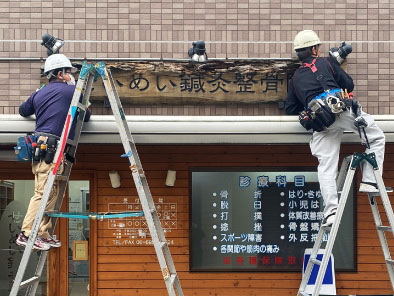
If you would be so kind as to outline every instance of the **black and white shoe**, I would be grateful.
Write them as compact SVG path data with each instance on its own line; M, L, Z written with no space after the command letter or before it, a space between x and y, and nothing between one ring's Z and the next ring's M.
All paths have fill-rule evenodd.
M336 214L335 212L328 215L328 216L323 219L321 226L324 227L328 227L332 226L333 222L334 224Z

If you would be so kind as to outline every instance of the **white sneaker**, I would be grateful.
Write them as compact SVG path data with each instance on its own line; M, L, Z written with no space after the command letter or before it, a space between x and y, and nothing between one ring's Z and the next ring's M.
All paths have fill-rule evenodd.
M377 193L379 192L378 188L374 185L361 182L360 185L359 192L366 193Z
M49 236L48 238L42 238L43 242L44 242L50 246L51 247L52 247L56 248L61 247L61 242L53 237Z
M39 237L37 237L35 242L33 246L33 248L39 250L43 251L47 251L52 247L49 244L44 241Z
M45 251L49 250L51 246L41 238L37 237L35 242L33 246L34 249L38 250ZM23 234L25 233L21 232L18 236L17 241L16 239L16 244L20 246L26 246L28 241L28 237Z
M333 213L327 216L327 217L323 219L321 226L324 227L328 227L332 225L334 223L335 219L336 213Z
M360 185L359 192L364 193L379 193L379 188L378 190L377 184L373 183L367 183L361 182ZM385 187L386 191L389 192L393 192L393 189L390 187Z

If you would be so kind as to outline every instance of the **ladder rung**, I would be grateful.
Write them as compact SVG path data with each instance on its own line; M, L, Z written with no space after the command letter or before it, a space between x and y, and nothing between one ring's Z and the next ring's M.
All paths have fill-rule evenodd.
M167 246L167 242L161 242L160 245L161 250L162 249L166 246Z
M151 213L155 213L156 212L156 208L151 208L150 211Z
M310 296L310 294L305 292L301 292L297 295L306 296Z
M172 285L173 285L177 277L177 274L171 274L170 279Z
M56 214L61 212L58 210L53 210L51 211L45 211L44 213L48 215L49 214Z
M68 180L68 176L58 175L56 175L56 180L67 181Z
M86 107L86 106L81 103L78 102L77 105L78 108L84 111L85 111Z
M371 197L377 196L381 196L380 191L376 192L374 192L368 193L368 196ZM387 193L389 193L393 192L393 189L391 187L387 187L386 185L385 189Z
M392 231L392 228L389 226L377 226L377 230L384 231Z
M22 289L23 288L26 286L28 286L37 281L41 278L37 276L35 276L25 281L21 282L20 288Z
M320 266L322 262L320 260L316 259L311 259L312 263L313 263Z
M394 266L394 260L390 259L386 259L386 261L385 259L386 263L391 265Z
M368 193L368 197L376 197L381 196L380 192L371 192L373 193Z
M67 144L72 145L70 146L75 146L76 148L77 144L77 141L69 139L67 139Z

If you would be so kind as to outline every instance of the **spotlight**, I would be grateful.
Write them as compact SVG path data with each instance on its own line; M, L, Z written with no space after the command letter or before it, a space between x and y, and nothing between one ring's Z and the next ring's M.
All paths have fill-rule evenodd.
M188 54L192 62L206 62L208 58L206 53L205 42L206 41L200 40L196 42L194 42L192 43L193 47L188 50Z
M46 33L42 37L42 41L41 45L45 46L47 48L47 52L48 56L52 55L53 54L59 53L60 48L64 45L64 40L57 38L56 38L51 35Z
M176 171L172 170L168 170L166 179L165 184L165 185L169 187L173 187L175 183L176 177Z
M109 176L111 184L112 187L115 188L119 188L121 185L120 180L120 176L118 172L113 170L109 172Z
M347 42L342 42L341 46L339 47L334 47L330 49L329 53L332 58L339 64L341 65L349 54L352 52L352 47L351 45L346 43Z

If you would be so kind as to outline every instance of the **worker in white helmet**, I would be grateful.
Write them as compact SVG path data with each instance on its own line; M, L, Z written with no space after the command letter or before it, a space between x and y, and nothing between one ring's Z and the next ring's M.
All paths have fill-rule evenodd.
M311 152L319 160L318 175L321 192L325 203L323 226L330 226L334 221L338 205L338 196L336 183L341 139L344 130L359 134L361 128L365 133L361 141L367 145L366 153L375 153L378 165L382 173L383 166L385 143L385 136L381 129L377 126L372 117L361 110L361 106L348 93L352 92L354 87L353 80L340 66L333 58L321 58L321 42L317 34L311 30L303 30L296 35L294 41L294 49L302 64L295 72L288 85L288 94L285 105L285 112L290 115L299 115L300 122L307 130L312 129L314 130L310 144ZM377 186L372 167L364 162L362 166L363 176L359 192L378 192Z
M48 57L45 63L44 72L49 81L49 84L33 93L19 108L19 112L21 116L26 117L35 114L36 118L35 135L37 138L37 144L45 143L46 150L40 148L38 144L33 157L32 171L35 177L35 191L30 203L22 225L21 232L18 237L16 243L22 246L26 246L36 214L38 210L49 173L54 164L52 162L57 143L61 136L70 105L75 89L75 81L73 74L76 69L72 65L69 59L64 54L53 54ZM50 235L49 231L52 227L51 222L49 217L44 216L40 226L34 248L40 250L47 250L52 247L60 247L61 243ZM55 181L52 192L47 204L46 211L50 211L54 209L55 204L58 191L58 181ZM90 112L87 110L85 121L89 121ZM74 128L71 128L69 137L73 139ZM50 147L52 149L49 154Z

